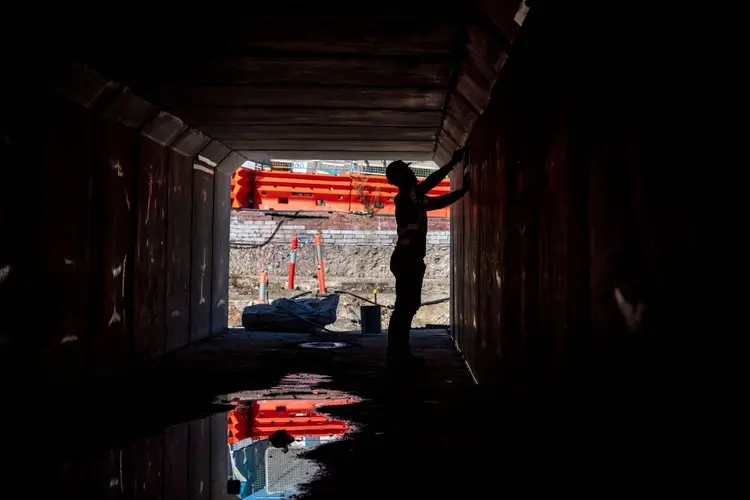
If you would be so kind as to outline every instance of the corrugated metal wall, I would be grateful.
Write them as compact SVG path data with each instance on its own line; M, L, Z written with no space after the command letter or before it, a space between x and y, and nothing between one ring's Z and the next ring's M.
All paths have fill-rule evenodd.
M245 159L128 91L81 65L71 65L66 71L50 76L42 88L33 84L13 86L0 100L3 166L0 188L2 202L0 269L5 274L0 295L0 336L4 358L32 368L37 361L49 376L82 381L85 377L123 374L133 363L144 361L227 329L230 175Z
M530 12L495 89L491 104L467 142L473 191L452 209L453 330L456 341L480 383L508 382L523 385L535 379L551 379L581 366L581 361L606 364L640 337L630 334L613 295L616 286L629 298L645 297L652 352L685 348L687 334L674 346L680 328L692 324L683 312L695 305L699 279L705 197L696 151L700 146L700 115L690 104L696 102L696 88L678 32L665 30L663 12L614 7L607 1L607 10L589 10L585 20L576 12ZM456 171L452 182L457 185L463 172Z

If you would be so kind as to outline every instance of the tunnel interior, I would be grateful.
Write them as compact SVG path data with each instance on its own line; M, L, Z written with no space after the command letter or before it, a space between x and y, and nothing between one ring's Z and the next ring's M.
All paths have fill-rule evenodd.
M453 171L452 183L459 183L465 169L472 173L471 191L451 211L451 344L485 400L508 410L500 420L530 440L524 444L547 455L541 468L549 475L577 446L582 454L606 456L613 467L642 475L644 491L690 490L686 477L697 473L706 489L719 488L734 469L729 458L703 459L731 437L731 424L716 429L710 437L695 430L714 421L696 401L710 400L718 413L732 384L712 385L709 380L726 381L735 364L732 355L710 353L702 342L713 316L731 317L731 300L719 305L714 294L721 281L709 258L709 187L703 165L703 112L695 50L685 48L696 35L681 6L640 2L522 2L511 0L458 5L447 15L259 16L248 30L211 22L187 44L174 44L172 30L154 30L153 36L122 39L107 34L128 28L126 20L74 18L48 31L22 23L2 36L5 46L23 39L29 53L10 55L16 78L3 80L0 290L0 339L7 386L20 374L76 384L127 377L194 344L219 342L227 327L229 177L247 158L338 158L355 153L362 158L448 161L454 149L467 146L466 165ZM596 498L631 497L632 490L610 486ZM284 372L261 361L258 370Z

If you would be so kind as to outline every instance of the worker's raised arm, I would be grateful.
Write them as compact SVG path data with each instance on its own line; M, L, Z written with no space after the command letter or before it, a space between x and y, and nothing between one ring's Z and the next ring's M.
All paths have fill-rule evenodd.
M431 174L414 188L418 196L425 196L443 180L452 170L456 165L462 161L465 150L462 148L455 151L450 161L446 164Z
M463 186L460 188L447 194L435 197L425 197L425 208L427 211L438 210L447 207L451 205L463 197L469 190L469 174L466 172L463 179Z

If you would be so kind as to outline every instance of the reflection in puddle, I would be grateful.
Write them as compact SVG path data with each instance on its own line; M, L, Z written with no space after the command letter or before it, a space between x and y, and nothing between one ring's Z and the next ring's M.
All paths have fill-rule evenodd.
M302 457L304 453L324 443L340 439L352 426L346 422L330 418L318 412L316 408L321 405L344 405L356 402L353 398L331 400L308 399L304 400L263 400L249 402L228 413L228 441L233 480L228 483L228 493L238 494L242 498L289 498L298 492L299 485L309 481L319 470L319 464Z
M320 407L352 404L361 400L345 393L319 387L328 378L304 374L285 377L278 386L266 390L238 392L221 397L219 401L233 405L230 411L172 425L161 432L108 450L93 451L90 456L64 459L62 455L55 459L56 465L51 481L59 490L61 498L88 497L80 492L93 492L90 498L141 498L223 500L231 497L290 499L321 470L319 463L302 457L306 452L325 443L338 440L353 428L350 423L323 414Z
M358 399L337 391L313 389L313 385L325 382L326 378L304 374L287 377L276 387L267 391L237 393L225 396L222 400L231 401L239 407L227 414L229 461L231 469L226 491L242 498L291 498L298 493L300 485L309 482L321 469L316 462L302 457L305 453L322 444L337 440L352 429L352 424L326 416L317 410L322 406L346 405L356 403ZM279 394L292 395L293 399L277 399ZM247 399L265 394L266 399Z

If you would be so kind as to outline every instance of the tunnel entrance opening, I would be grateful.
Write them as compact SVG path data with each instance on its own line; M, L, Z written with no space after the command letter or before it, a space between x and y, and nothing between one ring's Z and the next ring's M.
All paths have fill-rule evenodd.
M686 476L711 482L733 466L722 461L704 468L699 445L687 451L684 436L701 427L693 402L708 385L701 371L703 341L692 332L735 312L707 306L702 281L717 282L703 250L712 240L704 212L709 197L697 150L703 142L695 104L705 101L697 86L695 53L682 45L702 34L675 21L689 18L652 2L589 2L584 14L567 2L534 2L528 20L521 1L474 2L426 23L425 16L354 19L254 19L253 30L209 29L190 50L154 50L174 46L174 29L156 30L148 36L112 36L112 32L131 33L134 26L72 18L54 29L11 26L0 35L8 48L31 38L37 46L21 56L9 50L13 77L3 80L0 205L3 240L0 257L0 344L9 392L34 377L103 384L191 346L222 345L230 306L231 176L247 158L342 158L354 154L375 159L409 157L446 163L453 150L467 143L474 176L471 197L457 207L450 222L451 335L481 386L506 396L526 414L509 421L528 436L551 488L573 487L576 469L588 471L577 486L612 490L626 483L628 497L661 483L670 495ZM318 210L331 211L344 194L329 197L274 196L274 200L308 198ZM28 304L39 304L43 296L44 328L28 328ZM652 434L627 439L610 431L616 424L634 433L636 420ZM563 450L585 448L596 458L580 467ZM336 351L290 350L341 362ZM602 445L586 425L597 415L595 428L613 439ZM635 460L613 454L606 444L630 447ZM375 285L356 276L357 293L368 296ZM354 263L344 276L353 276L365 267ZM252 358L264 371L274 370L272 364ZM723 421L717 433L732 441ZM365 349L347 351L355 361ZM612 265L621 253L628 264Z
M229 327L243 326L243 312L255 314L255 305L260 299L258 288L259 276L265 272L264 304L279 299L297 299L307 294L317 294L322 286L340 295L340 301L335 323L323 326L332 331L358 330L362 327L361 305L374 302L382 304L380 323L387 324L395 297L394 282L389 263L397 237L393 200L397 191L384 177L385 167L392 160L271 160L269 165L257 159L249 161L232 176L232 213L230 234ZM431 211L427 250L427 281L424 288L424 306L413 325L417 327L448 323L448 304L440 300L449 294L449 241L448 222L449 208ZM422 180L439 167L433 162L406 159L417 177ZM318 258L315 236L320 233L324 272L322 285L317 268ZM445 179L430 191L430 196L442 196L450 191L450 181ZM278 206L275 201L280 193L289 194L290 205ZM313 201L322 197L328 204L328 210L317 210ZM309 197L296 197L301 189L309 190Z

